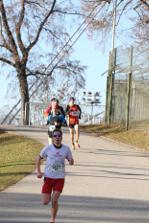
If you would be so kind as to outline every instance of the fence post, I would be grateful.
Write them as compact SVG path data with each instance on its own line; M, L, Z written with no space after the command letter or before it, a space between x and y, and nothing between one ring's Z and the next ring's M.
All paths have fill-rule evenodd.
M25 117L24 115L25 119L25 122L28 126L29 125L29 121L30 117L29 119L30 115L30 107L29 102L26 102L25 105Z
M109 125L109 114L110 106L109 99L110 93L109 95L110 91L109 93L110 85L111 68L112 67L111 64L112 52L110 50L109 55L109 59L108 72L107 79L106 94L106 99L105 114L105 123Z
M131 95L132 79L132 74L133 58L133 47L131 47L130 50L130 70L128 74L128 78L127 89L127 97L126 112L126 130L129 130L130 122L130 111L131 107L130 109Z
M105 113L105 123L108 124L109 124L109 74L108 72L107 80L106 93L106 100Z
M109 124L112 124L113 108L113 99L114 83L115 75L116 59L116 50L115 48L112 52L112 65L111 63L112 67L111 68L110 81L109 88L110 86L109 91Z
M114 79L113 79L115 71L115 62L116 64L115 60L116 56L115 55L115 49L111 51L110 50L109 57L109 64L108 73L107 80L106 95L106 99L105 116L105 123L109 125L109 123L110 125L112 120L111 119L112 107L111 109L112 103L112 95Z

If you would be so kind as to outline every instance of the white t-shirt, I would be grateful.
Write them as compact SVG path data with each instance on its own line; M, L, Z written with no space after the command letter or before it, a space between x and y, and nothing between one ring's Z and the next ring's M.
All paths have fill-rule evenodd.
M71 151L69 147L65 145L62 145L61 148L57 148L52 144L50 145L48 145L43 148L40 153L40 157L46 159L45 169L44 172L44 176L50 178L58 179L59 178L64 178L65 176L65 159L70 160L68 159L72 159L72 155Z

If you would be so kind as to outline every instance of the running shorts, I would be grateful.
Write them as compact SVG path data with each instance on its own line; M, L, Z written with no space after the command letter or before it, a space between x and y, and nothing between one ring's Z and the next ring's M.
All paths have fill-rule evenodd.
M64 178L57 179L49 178L45 177L44 179L44 183L42 187L42 193L51 193L53 191L59 191L61 193L63 189L64 185L64 180L65 182Z

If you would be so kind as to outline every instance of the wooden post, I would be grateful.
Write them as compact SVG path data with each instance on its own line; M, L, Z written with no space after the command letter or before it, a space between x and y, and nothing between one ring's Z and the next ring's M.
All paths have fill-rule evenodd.
M107 80L106 93L106 100L105 113L105 123L108 124L109 120L109 71L108 73Z
M113 96L114 84L115 74L116 58L116 50L115 48L112 52L112 63L110 79L110 85L109 92L110 90L109 95L109 107L110 105L109 112L109 124L112 124L113 110Z
M133 58L133 47L131 47L130 50L130 72L128 73L128 77L127 92L127 98L126 113L126 130L129 130L130 122L130 109L131 95L132 79L132 74Z
M109 54L109 64L108 73L107 82L106 97L106 106L105 111L106 109L105 114L105 123L109 125L111 122L112 104L112 98L113 84L113 80L115 79L113 79L115 71L115 49L114 51L112 50Z

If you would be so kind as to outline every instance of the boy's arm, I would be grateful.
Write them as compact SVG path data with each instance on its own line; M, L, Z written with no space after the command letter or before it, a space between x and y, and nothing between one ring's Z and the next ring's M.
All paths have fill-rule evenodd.
M65 110L65 114L68 115L69 111L69 106L68 104Z
M41 161L42 159L39 154L36 159L36 167L37 173L36 174L37 178L42 178L43 174L41 171Z
M68 152L67 157L66 157L69 163L69 165L74 165L74 161L70 148L68 148Z
M65 113L63 108L64 107L60 106L61 113L65 118Z
M80 115L79 113L79 119L81 119L82 110L81 109L79 105L78 106L77 104Z
M74 159L72 158L68 160L69 164L70 165L74 165Z

